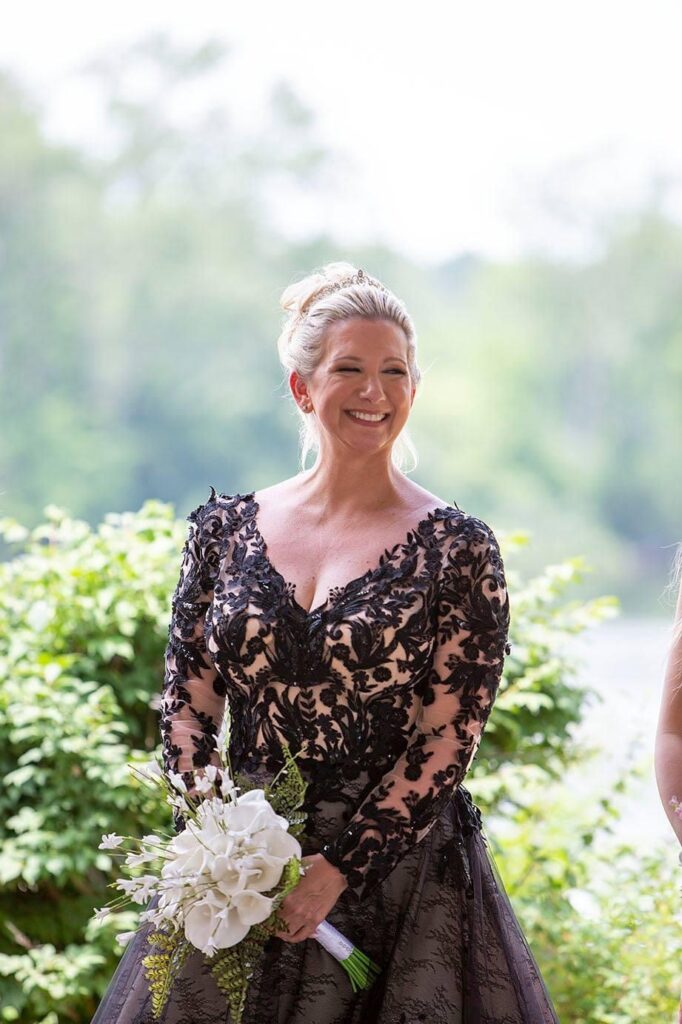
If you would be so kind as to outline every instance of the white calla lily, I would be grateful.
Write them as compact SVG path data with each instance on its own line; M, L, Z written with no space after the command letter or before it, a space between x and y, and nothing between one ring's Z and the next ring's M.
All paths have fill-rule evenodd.
M263 829L253 834L249 842L250 852L265 850L272 857L281 858L286 861L294 857L300 858L302 854L302 848L297 839L290 833L276 827Z
M274 900L263 896L260 892L245 890L235 894L232 900L232 905L236 910L242 923L251 926L265 921L271 914Z

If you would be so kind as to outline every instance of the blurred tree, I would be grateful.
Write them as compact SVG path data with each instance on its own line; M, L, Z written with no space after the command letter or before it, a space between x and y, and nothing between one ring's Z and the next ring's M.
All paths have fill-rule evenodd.
M209 82L230 67L231 51L213 42L187 49L157 34L98 58L87 69L88 87L102 100L102 130L87 153L60 145L45 135L43 113L14 80L0 78L0 404L4 414L0 455L6 510L30 520L47 499L68 505L93 521L111 507L132 507L151 494L193 507L214 481L224 491L250 489L295 473L296 423L276 356L279 293L289 281L340 255L370 267L405 298L418 326L425 381L409 426L420 453L419 478L473 515L533 526L529 570L560 558L568 543L591 560L600 589L617 590L630 610L656 609L667 569L667 547L679 540L682 361L680 291L682 228L664 218L655 205L605 226L600 252L583 263L557 263L541 256L496 266L469 253L433 269L417 266L379 245L344 253L324 234L291 243L277 226L278 210L303 198L329 202L343 185L339 159L317 144L315 120L286 82L277 82L252 129L239 128L225 103L210 100Z

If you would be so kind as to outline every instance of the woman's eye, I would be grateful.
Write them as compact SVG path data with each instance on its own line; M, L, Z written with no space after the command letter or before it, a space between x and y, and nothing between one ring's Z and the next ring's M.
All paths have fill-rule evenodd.
M339 372L359 372L359 367L338 367ZM392 373L396 373L400 375L405 375L406 371L402 369L398 368L390 368L385 372Z

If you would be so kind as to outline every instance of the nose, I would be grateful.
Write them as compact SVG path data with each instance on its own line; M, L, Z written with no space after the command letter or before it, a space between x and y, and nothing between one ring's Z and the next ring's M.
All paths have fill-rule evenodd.
M384 394L383 387L380 378L372 375L368 374L362 383L360 389L360 395L367 400L372 402L376 402L382 399Z

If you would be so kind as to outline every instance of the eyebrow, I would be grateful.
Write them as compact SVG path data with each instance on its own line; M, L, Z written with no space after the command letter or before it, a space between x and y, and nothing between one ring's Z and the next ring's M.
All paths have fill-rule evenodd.
M362 362L361 357L354 356L350 355L339 355L334 357L333 356L333 361L346 360L358 362ZM395 360L407 364L403 357L393 356L389 356L383 362L387 362L391 360Z

